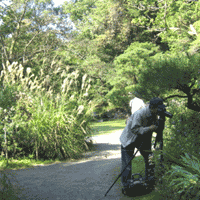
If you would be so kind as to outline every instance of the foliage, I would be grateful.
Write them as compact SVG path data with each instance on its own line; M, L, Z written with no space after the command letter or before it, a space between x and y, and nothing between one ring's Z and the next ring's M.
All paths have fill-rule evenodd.
M184 155L184 152L188 152L192 155L197 156L199 155L198 145L199 147L199 133L200 129L199 122L199 112L196 112L185 107L186 101L181 101L177 98L172 101L167 102L171 105L167 109L167 111L173 114L173 118L171 119L167 119L166 122L166 127L163 134L165 147L165 152L169 155L173 157L171 158L167 156L170 162L174 162L172 158L180 159L181 157L179 156Z
M173 165L170 170L167 171L163 177L163 181L165 188L165 190L163 187L162 193L162 197L167 197L173 199L197 199L200 197L199 188L199 183L200 171L199 167L200 163L198 158L193 156L189 156L186 152L185 156L181 156L183 160L175 160L175 161L177 165ZM172 196L170 193L167 194L166 190L171 192Z
M14 155L16 152L16 147L20 147L22 151L27 151L31 154L36 153L36 158L43 156L46 158L56 158L59 154L61 158L73 157L79 154L89 147L85 144L85 139L90 133L89 123L94 104L89 98L90 88L90 80L85 73L81 80L81 84L79 81L79 71L75 71L71 73L64 71L67 75L60 87L60 92L56 96L50 87L47 91L45 88L46 79L40 81L37 76L33 79L30 68L27 69L26 76L23 77L23 67L15 63L7 66L2 72L3 88L5 84L16 89L16 98L17 96L16 106L12 107L13 115L9 117L9 121L3 123L3 126L6 127L7 136L8 144L8 151L14 151ZM81 85L81 89L79 91L79 84Z
M179 1L171 1L173 0L165 2L164 1L160 2L160 6L161 8L159 14L155 20L155 27L158 26L162 28L162 33L161 31L160 36L164 42L167 42L169 46L171 51L178 52L189 52L193 54L199 52L198 48L195 48L194 42L197 41L198 30L195 30L194 26L199 20L200 14L199 10L200 2L198 1L190 1L192 2L177 0Z
M200 79L199 72L199 61L200 57L198 54L190 57L189 58L183 54L177 55L179 54L172 55L164 54L159 56L155 55L151 60L151 62L148 62L139 76L139 80L137 86L136 84L135 90L142 95L144 99L149 99L153 97L153 96L157 96L161 97L165 100L168 98L176 97L188 98L188 103L186 106L191 109L198 111L199 109L199 102L198 98L199 94L199 83ZM169 95L169 91L175 93L175 95Z
M136 0L104 1L84 0L66 1L62 7L54 8L52 1L22 0L24 1L12 0L10 6L0 6L0 40L1 56L0 61L3 72L1 77L0 106L1 106L0 115L2 122L0 126L1 142L7 148L8 154L12 153L19 156L28 154L37 156L58 157L69 157L83 151L84 138L90 132L89 128L90 114L95 106L95 111L103 112L109 109L122 108L128 108L128 101L135 96L147 101L156 95L163 98L165 103L171 106L168 111L175 115L172 119L167 119L164 142L166 151L180 161L180 157L186 151L197 157L198 150L194 144L198 146L199 118L200 105L199 68L200 59L199 50L200 15L199 11L200 1L165 0L146 0L142 1ZM7 61L11 62L16 61L24 66L6 65ZM68 16L73 21L74 27L73 32L69 23ZM174 99L177 104L172 103L169 99ZM173 192L173 186L169 189ZM75 148L74 144L81 149ZM175 126L170 123L174 122Z
M162 198L171 199L180 199L180 194L184 195L189 194L187 195L194 194L198 189L198 180L196 184L191 184L190 183L190 176L194 176L192 179L196 177L199 173L198 169L200 164L196 162L196 158L199 159L199 129L200 131L199 122L199 113L189 109L185 107L186 101L183 101L176 97L175 99L168 101L169 107L167 107L167 111L173 114L173 118L166 120L164 132L163 131L164 145L163 149L164 161L161 163L164 168L160 168L160 152L154 152L155 156L156 170L156 175L158 182L157 187L161 194ZM184 176L175 176L180 170L185 171ZM191 196L186 198L183 195L182 199L188 199L192 198ZM187 165L184 164L187 159ZM198 199L198 196L193 199ZM175 172L172 175L171 172ZM187 184L191 185L186 186ZM176 184L177 188L175 189ZM187 151L187 155L185 154ZM192 186L192 188L188 188ZM180 185L177 184L180 183Z
M9 61L9 63L17 62L22 64L25 68L28 67L32 67L35 73L39 72L38 65L44 65L45 59L50 58L50 61L54 55L52 55L55 50L62 46L61 39L66 39L67 33L71 28L66 20L67 16L63 14L60 9L60 13L56 12L53 8L52 1L46 0L45 1L27 0L20 1L16 0L12 0L10 5L4 6L0 6L1 13L0 16L1 21L0 30L1 34L0 38L1 42L0 49L1 47L1 64L6 65L6 62Z
M123 105L125 106L128 102L129 96L127 96L127 94L133 92L134 90L135 85L137 85L139 76L142 71L143 73L143 69L145 65L146 66L151 57L160 51L159 50L157 46L149 43L145 43L133 42L124 53L119 56L115 58L114 62L115 66L115 72L116 76L108 81L113 86L112 90L110 90L106 96L109 102L114 105L117 106Z
M158 62L162 59L161 64L165 64L162 58L166 59L170 56L172 62L178 64L179 56L182 57L183 65L188 65L183 59L187 60L186 55L195 54L198 52L199 10L199 1L188 2L176 1L134 1L130 0L126 1L93 1L84 0L67 3L63 6L64 11L70 13L71 20L75 23L77 30L75 30L73 39L71 44L77 44L70 47L73 53L73 57L78 58L79 67L86 71L92 71L96 75L96 79L104 80L103 86L99 90L101 94L103 89L105 92L98 97L103 98L107 95L106 99L108 106L125 107L129 99L128 92L134 93L136 89L135 86L141 88L145 85L137 81L141 79L148 84L148 80L143 77L151 73L155 69L150 67L152 62ZM148 94L154 92L153 96L158 96L161 89L160 85L156 85L152 88L147 87L148 91L144 99L146 100L152 97ZM182 64L179 68L173 69L174 64L169 68L173 70L185 72L185 67L182 71ZM164 95L167 97L165 93L174 92L164 88ZM191 65L192 67L194 59L189 57ZM191 84L197 80L193 80L193 74L191 77ZM195 74L198 68L196 61L195 68ZM167 79L164 79L162 86L166 83ZM163 74L168 72L162 68ZM163 77L160 77L160 82L162 82ZM177 82L175 76L173 81ZM193 105L189 108L195 109ZM116 78L110 79L111 76ZM108 90L104 90L107 86ZM151 60L152 56L155 59Z

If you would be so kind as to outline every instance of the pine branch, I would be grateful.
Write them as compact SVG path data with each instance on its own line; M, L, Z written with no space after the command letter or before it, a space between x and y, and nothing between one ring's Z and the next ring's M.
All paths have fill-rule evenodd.
M175 95L171 95L171 96L164 98L163 101L165 101L170 98L176 97L183 98L187 98L188 96Z

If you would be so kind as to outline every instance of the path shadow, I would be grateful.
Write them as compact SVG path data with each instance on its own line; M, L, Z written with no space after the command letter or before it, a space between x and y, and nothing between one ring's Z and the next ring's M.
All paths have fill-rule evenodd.
M99 160L102 156L102 158L106 157L106 158L110 156L114 156L114 155L118 157L122 156L121 155L121 145L117 144L101 143L96 143L98 144L94 144L94 150L90 152L85 153L84 152L83 157L88 158L95 158L99 157Z
M103 143L97 143L99 144L94 144L94 147L95 151L111 150L117 150L115 151L120 150L121 150L121 145L117 144Z

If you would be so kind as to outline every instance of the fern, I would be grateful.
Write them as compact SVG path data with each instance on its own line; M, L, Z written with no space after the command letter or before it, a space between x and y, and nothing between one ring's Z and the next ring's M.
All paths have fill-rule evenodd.
M171 186L178 192L176 193L182 194L186 192L187 193L191 192L191 190L196 190L198 189L198 185L197 183L199 182L200 174L199 162L196 157L192 156L192 158L191 159L187 153L185 153L185 157L181 156L183 160L181 161L183 161L182 165L184 166L185 164L185 168L177 165L176 166L172 166L172 170L168 171L170 183L169 186ZM190 169L189 171L187 170Z

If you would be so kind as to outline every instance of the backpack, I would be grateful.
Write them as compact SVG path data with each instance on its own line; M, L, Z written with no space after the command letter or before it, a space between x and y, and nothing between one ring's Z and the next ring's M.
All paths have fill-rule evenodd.
M130 178L127 182L128 184L128 188L125 189L127 190L123 190L123 194L124 194L131 197L139 196L147 194L151 192L154 188L155 181L153 176L151 177L149 177L149 179L148 183L146 183L145 178L144 178L138 173L132 175L131 180ZM139 177L135 178L136 176L140 176Z

